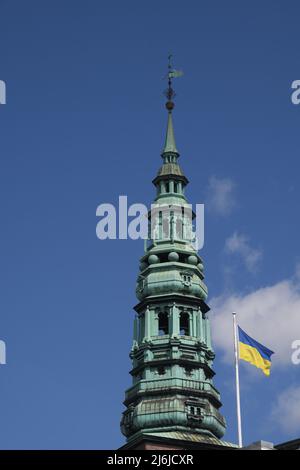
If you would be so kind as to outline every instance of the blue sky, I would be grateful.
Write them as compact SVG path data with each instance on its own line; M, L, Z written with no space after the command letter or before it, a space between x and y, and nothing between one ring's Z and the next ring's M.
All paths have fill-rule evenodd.
M176 82L177 96L174 123L181 164L190 181L188 196L191 203L206 202L204 258L216 352L216 384L221 393L228 429L225 440L236 441L234 374L231 358L231 308L237 309L243 329L276 352L272 374L269 379L247 364L241 366L243 424L245 443L261 439L279 442L300 436L300 366L291 364L291 340L300 339L299 198L299 130L300 108L291 103L291 82L299 78L299 3L293 0L237 1L116 1L0 0L0 78L7 84L7 104L0 107L1 271L0 336L7 344L7 365L0 367L0 448L116 448L124 442L119 426L125 389L130 385L129 362L138 260L143 252L143 241L101 241L96 238L96 207L103 202L117 203L119 195L128 194L128 201L149 204L155 195L151 182L161 163L160 155L166 124L162 80L169 51L174 52L174 64L186 74Z

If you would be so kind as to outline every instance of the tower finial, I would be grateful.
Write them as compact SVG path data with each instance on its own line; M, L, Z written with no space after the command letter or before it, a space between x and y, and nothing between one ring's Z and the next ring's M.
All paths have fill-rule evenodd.
M173 56L172 54L169 54L168 59L168 72L165 78L169 79L168 80L168 87L165 91L164 93L168 101L166 103L166 107L169 112L171 112L175 106L173 101L176 95L175 91L172 87L172 79L175 78L179 77L183 75L183 72L179 70L176 70L172 67L171 60Z
M163 94L167 97L166 107L168 111L168 119L167 130L164 148L162 154L163 157L170 154L175 154L176 159L179 155L177 148L176 148L174 132L172 118L172 111L174 107L174 99L176 94L172 87L172 79L182 76L183 72L179 70L175 70L172 65L171 60L173 56L169 53L168 60L168 72L165 77L168 81L168 87Z

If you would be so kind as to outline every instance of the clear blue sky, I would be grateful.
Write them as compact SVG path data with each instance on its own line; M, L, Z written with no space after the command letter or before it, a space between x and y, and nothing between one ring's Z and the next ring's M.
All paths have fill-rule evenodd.
M186 74L176 82L175 132L183 169L190 180L188 195L192 203L207 201L211 208L207 212L203 255L211 300L225 296L224 305L233 294L242 298L268 285L277 293L278 282L285 281L292 291L279 296L280 313L275 328L270 316L264 319L265 330L260 333L259 322L249 333L263 342L273 328L285 330L290 311L297 311L299 292L295 272L300 258L299 237L299 130L300 108L290 102L290 83L299 78L299 1L154 1L0 0L0 78L7 83L7 105L0 107L0 168L1 258L0 336L7 344L7 366L0 366L0 448L116 448L124 442L119 426L125 389L130 385L128 353L131 345L133 312L138 261L143 252L143 241L99 241L95 234L97 206L103 202L117 202L119 194L127 194L130 202L150 203L155 193L151 182L161 163L160 155L166 124L162 82L169 50L175 55L174 64ZM277 442L300 436L300 425L290 426L285 416L294 416L290 401L297 407L300 368L281 358L269 380L247 367L242 367L242 401L246 442L263 439ZM221 393L228 425L227 440L236 440L233 369L226 357L226 347L218 338L218 324L216 320L216 384ZM294 328L295 338L300 337L300 328ZM223 322L224 311L218 314Z

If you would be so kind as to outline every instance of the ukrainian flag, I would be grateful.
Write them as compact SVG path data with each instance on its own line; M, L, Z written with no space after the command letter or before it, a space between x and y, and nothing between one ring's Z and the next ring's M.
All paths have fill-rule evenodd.
M239 340L239 358L246 361L250 363L258 368L262 369L263 373L268 376L270 375L271 361L271 357L274 352L270 350L249 336L238 326Z

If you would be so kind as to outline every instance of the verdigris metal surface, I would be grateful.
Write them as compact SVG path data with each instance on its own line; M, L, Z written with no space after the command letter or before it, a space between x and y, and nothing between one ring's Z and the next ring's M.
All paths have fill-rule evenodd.
M166 139L162 155L163 164L153 182L156 188L155 209L149 215L149 229L151 239L140 261L140 272L137 279L136 292L139 303L135 308L137 313L134 323L133 341L130 356L132 360L132 385L126 392L124 404L126 409L122 417L121 428L129 443L141 433L181 440L211 443L218 445L233 446L218 440L224 435L226 423L219 411L221 405L220 396L213 384L214 373L212 369L214 354L211 341L210 323L208 314L209 308L206 303L207 295L207 288L204 282L204 270L203 263L192 242L193 231L192 227L194 214L187 218L185 210L189 206L185 194L185 188L188 181L177 162L179 155L176 146L172 118L173 103L169 101L167 106L168 116Z

